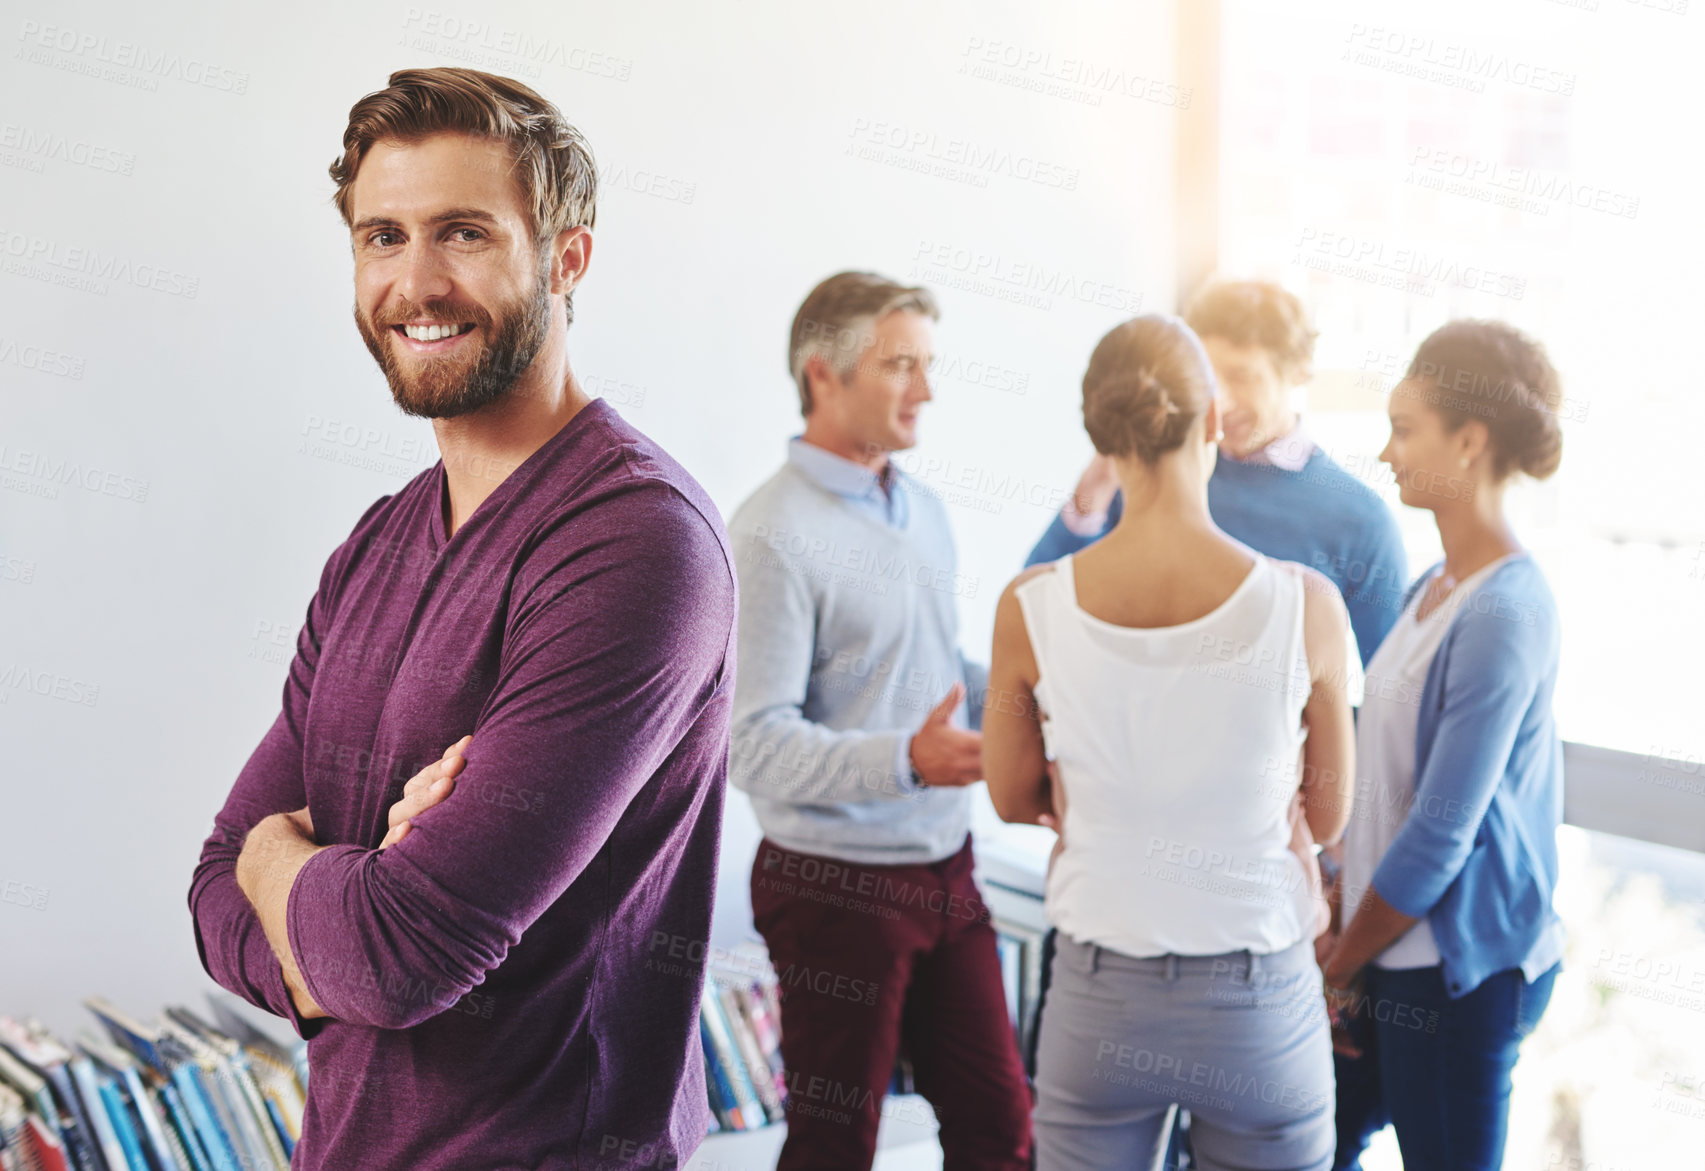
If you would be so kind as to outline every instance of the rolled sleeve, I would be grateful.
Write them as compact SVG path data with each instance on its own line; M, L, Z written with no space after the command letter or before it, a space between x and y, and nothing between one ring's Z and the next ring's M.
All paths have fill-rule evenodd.
M283 688L281 710L239 774L205 842L189 888L188 903L199 957L206 973L223 988L289 1021L301 1037L313 1036L319 1021L305 1021L296 1009L283 977L283 970L255 910L236 880L236 864L249 831L271 814L298 810L307 806L303 766L303 729L324 633L328 628L344 547L340 546L323 568L319 587L310 602Z

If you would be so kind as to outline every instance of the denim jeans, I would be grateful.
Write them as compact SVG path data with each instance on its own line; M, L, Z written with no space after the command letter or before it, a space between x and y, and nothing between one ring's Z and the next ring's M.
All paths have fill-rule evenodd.
M1389 1121L1395 1128L1406 1171L1495 1171L1502 1166L1513 1067L1522 1041L1533 1032L1548 1005L1559 965L1529 983L1518 968L1496 973L1466 995L1453 1000L1446 993L1441 966L1402 970L1367 969L1363 1012L1351 1030L1364 1052L1358 1059L1336 1058L1339 1150L1333 1166L1341 1171L1359 1171L1359 1157L1368 1139Z

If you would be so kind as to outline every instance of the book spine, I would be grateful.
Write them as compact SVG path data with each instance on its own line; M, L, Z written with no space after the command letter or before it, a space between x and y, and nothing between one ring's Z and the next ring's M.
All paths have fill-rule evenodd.
M718 1065L731 1089L732 1102L737 1107L742 1129L752 1129L763 1124L765 1116L754 1089L745 1074L744 1067L731 1033L713 982L707 979L701 1003L701 1017L708 1023Z
M127 1066L123 1071L127 1091L133 1104L154 1163L162 1171L183 1171L178 1165L164 1134L165 1124L160 1115L158 1103L147 1090L136 1068Z
M706 1080L712 1108L724 1130L745 1130L737 1102L717 1055L708 1024L701 1013L700 1026L701 1044L704 1051L707 1073Z
M291 1135L282 1111L272 1096L268 1095L264 1100L272 1123L276 1130L285 1156L285 1163L287 1167L293 1158L295 1141Z
M785 1110L787 1088L784 1063L780 1053L779 1032L770 1017L760 986L754 984L736 989L739 1003L751 1026L759 1049L765 1061L769 1080Z
M166 1108L168 1118L172 1125L171 1135L178 1141L175 1150L187 1171L214 1171L210 1160L197 1134L192 1120L177 1088L168 1084L160 1089L160 1098Z
M238 1092L233 1096L239 1099L245 1121L249 1122L258 1149L264 1156L262 1167L269 1163L278 1171L289 1171L289 1159L280 1143L271 1118L255 1084L251 1066L246 1056L240 1050L226 1060L233 1075L232 1084Z
M193 1132L202 1141L212 1171L239 1171L235 1152L224 1134L202 1089L199 1068L191 1062L186 1061L173 1070L173 1075L184 1107L193 1126Z
M28 1131L27 1142L37 1171L71 1171L71 1165L60 1135L50 1130L44 1119L33 1116L25 1121Z
M31 1171L29 1154L26 1148L25 1125L26 1116L22 1097L5 1084L0 1083L0 1166L9 1171Z
M124 1165L132 1171L150 1171L136 1134L131 1124L124 1098L115 1082L110 1077L99 1079L98 1092L118 1141Z
M60 1101L60 1125L67 1151L79 1171L106 1171L105 1163L95 1146L96 1139L81 1101L72 1083L71 1076L64 1064L57 1064L48 1067L43 1071Z
M214 1061L211 1068L201 1067L202 1085L207 1098L227 1140L229 1147L243 1171L261 1171L268 1165L264 1155L258 1154L254 1145L257 1140L244 1125L243 1109L236 1093L229 1069L223 1061Z
M780 1121L784 1116L781 1102L772 1080L768 1063L759 1047L750 1023L744 1014L734 989L727 986L720 986L718 990L720 999L745 1072L763 1112L771 1122Z
M82 1099L85 1114L89 1121L92 1145L96 1146L108 1171L126 1171L128 1164L110 1119L103 1106L92 1062L86 1058L75 1058L67 1063Z

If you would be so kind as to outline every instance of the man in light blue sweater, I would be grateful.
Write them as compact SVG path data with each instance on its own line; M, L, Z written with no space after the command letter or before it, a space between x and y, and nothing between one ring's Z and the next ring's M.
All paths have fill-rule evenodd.
M981 779L980 712L987 671L964 660L959 650L957 599L977 586L959 573L943 504L888 458L916 443L919 411L930 398L931 323L939 316L932 294L864 272L827 278L806 298L794 320L788 355L806 427L789 445L787 462L740 507L729 526L741 596L730 780L749 794L764 834L751 877L754 917L780 981L790 1131L777 1168L869 1168L884 1097L901 1052L910 1057L917 1088L935 1108L948 1167L1026 1168L1030 1160L1029 1095L1008 1017L993 929L972 878L969 786Z

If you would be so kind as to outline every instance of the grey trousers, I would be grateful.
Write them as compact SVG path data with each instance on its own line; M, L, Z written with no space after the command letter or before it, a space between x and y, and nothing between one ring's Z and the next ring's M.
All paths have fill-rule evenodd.
M1269 956L1238 952L1219 956L1135 958L1073 940L1060 933L1038 1039L1034 1123L1038 1171L1159 1169L1175 1108L1190 1111L1193 1155L1203 1171L1329 1171L1335 1146L1333 1061L1321 981L1310 940Z

